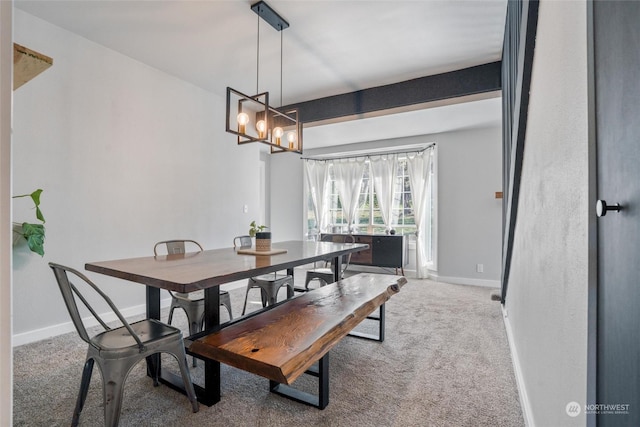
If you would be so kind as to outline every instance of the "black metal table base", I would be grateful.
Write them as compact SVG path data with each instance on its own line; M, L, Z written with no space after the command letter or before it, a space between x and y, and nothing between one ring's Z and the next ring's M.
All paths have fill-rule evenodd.
M319 409L325 409L329 402L329 353L326 353L317 363L304 373L318 378L318 394L316 395L296 389L288 385L282 384L270 379L270 391L274 393L292 400L315 407Z
M347 335L353 337L370 340L381 342L383 342L385 338L385 304L382 304L379 308L379 316L368 316L366 319L374 320L379 322L378 329L378 335L366 333L356 331L352 331Z
M181 376L165 369L166 370L161 371L159 378L159 383L163 384L185 395L187 395L182 378ZM203 387L197 384L193 384L196 394L198 402L207 406L212 406L220 400L219 396L212 395ZM218 361L213 363L219 363Z

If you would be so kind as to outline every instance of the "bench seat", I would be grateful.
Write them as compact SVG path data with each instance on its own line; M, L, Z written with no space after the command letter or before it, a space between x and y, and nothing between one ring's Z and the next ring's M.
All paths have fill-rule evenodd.
M188 352L214 360L264 377L281 384L290 384L322 358L349 332L378 308L383 308L384 303L406 283L406 278L381 274L362 273L305 293L252 317L247 318L192 342Z

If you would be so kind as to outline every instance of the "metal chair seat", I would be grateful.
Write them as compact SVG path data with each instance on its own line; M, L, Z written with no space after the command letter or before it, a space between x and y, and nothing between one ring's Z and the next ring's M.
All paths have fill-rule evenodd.
M153 381L154 387L158 385L158 365L155 354L164 352L170 354L177 360L186 392L191 403L193 412L197 412L199 408L188 367L181 330L154 319L146 319L130 324L124 318L107 295L85 276L74 269L49 262L53 271L70 315L80 337L89 344L78 395L71 425L77 426L88 392L94 364L98 363L103 381L104 422L106 426L117 426L119 422L125 381L131 369L141 360L146 359ZM122 326L114 329L110 328L98 314L85 297L69 279L69 273L82 280L92 291L100 296L118 318ZM81 302L105 330L92 337L88 333L79 311L77 302Z
M131 334L130 335L124 326L119 328L105 331L96 335L92 338L92 344L100 353L103 357L109 353L116 353L122 356L128 355L128 353L135 354L139 354L139 348L137 343ZM133 330L138 336L147 337L147 340L155 341L166 337L170 337L180 332L176 328L165 324L153 319L147 319L129 324Z
M318 280L320 283L320 287L333 283L335 281L333 261L330 267L323 267L315 268L306 272L305 285L305 290L309 291L309 283L314 280ZM340 243L354 243L355 239L353 235L321 235L321 241ZM342 267L340 273L340 278L344 278L344 273L347 269L349 265L351 257L350 253L347 255L342 255Z
M179 293L175 292L171 293L172 299L169 312L168 323L172 324L174 310L177 308L184 310L189 324L189 334L193 335L204 329L204 291L198 291L190 293ZM220 290L220 305L225 307L229 315L229 319L233 319L230 297L228 291Z
M262 306L265 307L277 303L277 294L281 287L286 285L290 290L288 295L293 295L294 289L294 281L292 275L284 275L276 273L263 275L249 278L246 290L242 315L245 314L248 301L248 294L251 289L259 288L261 291L261 298ZM252 247L252 241L251 237L247 235L234 237L234 248L241 248L243 249Z
M242 315L245 315L248 298L249 290L257 288L261 289L261 294L262 306L264 307L275 304L277 301L277 296L278 292L282 286L288 286L293 294L294 286L293 276L289 275L280 275L276 274L268 274L249 278L245 295L244 305Z
M307 271L305 281L305 289L309 291L309 283L314 280L318 280L322 283L320 285L321 287L334 282L334 274L331 268L315 268L317 269Z

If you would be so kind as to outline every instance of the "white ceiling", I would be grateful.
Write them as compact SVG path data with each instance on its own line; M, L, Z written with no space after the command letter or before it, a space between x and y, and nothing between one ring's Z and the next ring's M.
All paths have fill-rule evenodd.
M16 7L86 38L222 96L228 86L246 93L256 93L256 58L258 26L260 20L260 91L269 90L272 104L280 105L280 36L283 36L283 103L288 104L406 80L500 60L507 0L396 0L390 1L368 0L269 0L269 4L291 24L280 34L249 9L254 0L203 0L147 1L97 0L47 1L15 0ZM421 117L417 111L393 116L413 122L423 129L420 133L432 133L430 122L442 127L443 115L434 120ZM476 101L476 110L467 107L464 112L474 124L487 115L485 101ZM401 125L390 124L390 118L369 118L366 127L381 126L385 129L407 129L406 121ZM362 120L311 128L312 129L338 127L343 134L346 127ZM461 127L471 126L459 117L452 119ZM456 116L461 112L456 108L442 107L449 111ZM305 130L305 147L311 142ZM386 124L372 125L381 119Z

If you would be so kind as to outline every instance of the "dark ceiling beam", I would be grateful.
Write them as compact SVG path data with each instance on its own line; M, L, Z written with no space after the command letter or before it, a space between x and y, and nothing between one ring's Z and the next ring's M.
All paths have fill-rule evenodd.
M306 123L331 120L349 116L363 115L379 111L403 108L431 102L497 91L501 90L501 61L454 71L428 76L401 82L303 102L289 105L283 108L298 108L300 121Z

